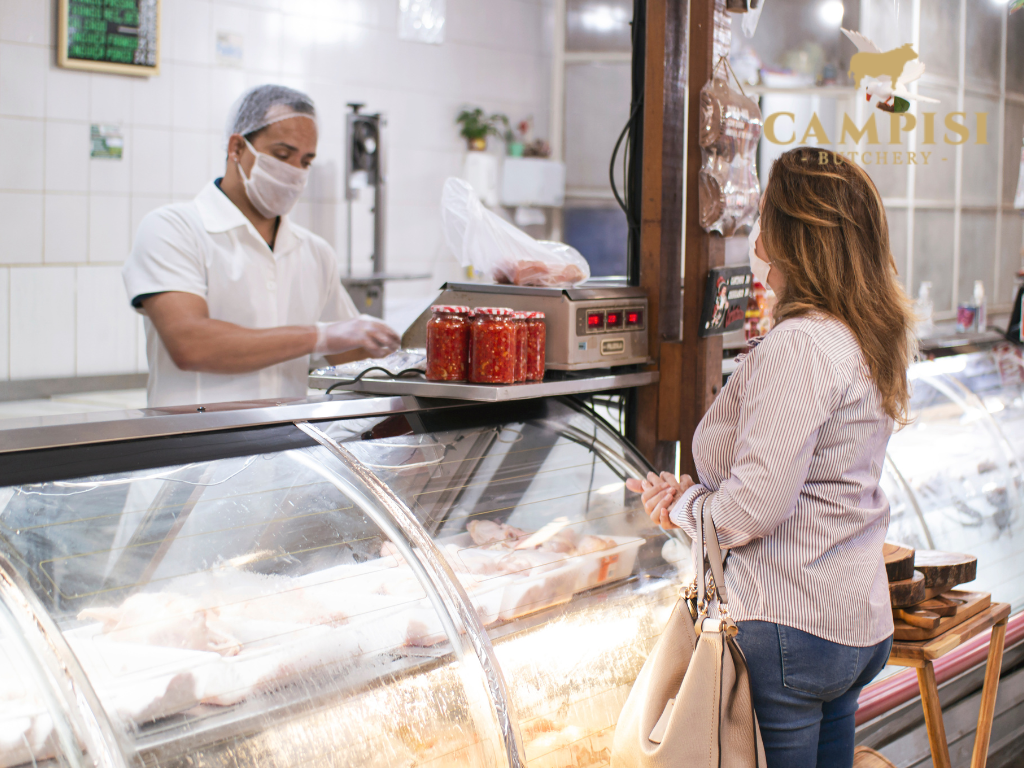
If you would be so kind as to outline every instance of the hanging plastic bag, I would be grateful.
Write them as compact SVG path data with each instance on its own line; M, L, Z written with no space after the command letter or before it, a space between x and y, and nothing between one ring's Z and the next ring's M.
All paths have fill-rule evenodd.
M758 105L742 93L731 88L726 80L718 76L717 69L711 80L700 91L700 136L702 163L699 175L699 223L705 231L731 236L741 228L751 226L758 213L760 187L756 172L756 151L762 130L762 117ZM731 72L728 62L723 55L719 62Z
M744 36L749 39L754 36L763 7L766 0L747 0L748 6L748 11L743 17L741 23Z
M563 243L536 240L484 207L469 184L462 179L451 177L445 182L442 198L442 225L446 240L462 265L472 267L495 282L525 286L566 287L582 283L590 277L590 266L577 250Z

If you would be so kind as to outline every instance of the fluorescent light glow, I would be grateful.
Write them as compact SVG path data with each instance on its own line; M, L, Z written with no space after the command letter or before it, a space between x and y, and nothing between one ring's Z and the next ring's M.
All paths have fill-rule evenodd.
M944 374L961 372L967 367L966 355L955 355L928 361L923 361L911 365L908 371L908 378L911 380Z
M825 0L819 7L819 16L822 22L831 27L839 27L842 23L845 10L843 3L839 0Z
M991 396L983 398L983 402L987 410L990 414L999 412L1005 409L1005 406L1001 399Z
M599 33L607 33L627 25L630 20L628 11L622 7L606 5L595 5L584 11L580 17L581 25L587 30Z

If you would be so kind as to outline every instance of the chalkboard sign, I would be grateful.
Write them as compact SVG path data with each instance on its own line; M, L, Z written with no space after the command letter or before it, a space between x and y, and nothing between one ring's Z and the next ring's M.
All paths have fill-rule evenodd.
M61 67L112 73L149 76L159 74L159 31L160 0L59 0L60 15L59 21L58 62Z

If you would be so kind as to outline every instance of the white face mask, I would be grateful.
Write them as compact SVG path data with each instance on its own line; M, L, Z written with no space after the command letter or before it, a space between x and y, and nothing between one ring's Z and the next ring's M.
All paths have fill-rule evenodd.
M248 178L241 166L240 162L236 160L244 185L247 196L254 207L264 216L270 218L287 214L294 206L305 187L308 179L309 169L297 168L268 154L257 152L249 142L245 140L248 148L256 158Z
M771 290L768 281L768 275L770 271L770 264L759 257L756 253L756 242L760 232L760 220L758 219L754 224L748 236L748 254L751 270L753 273L755 281L761 283L766 289Z

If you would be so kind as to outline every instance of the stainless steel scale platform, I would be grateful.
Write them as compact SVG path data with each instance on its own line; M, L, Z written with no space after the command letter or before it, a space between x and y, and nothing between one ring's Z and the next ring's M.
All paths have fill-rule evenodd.
M641 386L656 383L659 379L659 371L623 372L590 371L540 382L529 382L507 385L428 381L422 377L382 378L365 377L355 382L352 377L320 373L309 377L310 388L336 391L341 390L370 394L497 402L586 393Z

